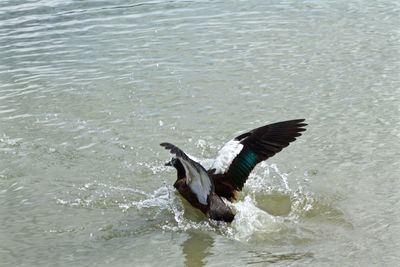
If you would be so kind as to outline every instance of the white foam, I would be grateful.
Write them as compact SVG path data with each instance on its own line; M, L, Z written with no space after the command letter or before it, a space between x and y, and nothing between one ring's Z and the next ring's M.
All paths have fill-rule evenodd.
M237 213L236 212L235 218L231 225L233 229L232 234L232 238L239 240L247 240L251 238L254 234L265 233L269 233L274 232L279 230L279 226L282 220L281 218L273 216L262 210L257 207L254 200L250 196L246 196L243 201L238 202L233 204L234 207Z

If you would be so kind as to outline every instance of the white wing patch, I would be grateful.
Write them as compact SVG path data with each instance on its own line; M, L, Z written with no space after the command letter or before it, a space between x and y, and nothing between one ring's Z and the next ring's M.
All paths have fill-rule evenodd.
M198 158L187 153L185 153L190 159L196 162L199 162L200 160Z
M204 169L202 168L195 168L192 163L184 160L185 159L180 158L180 160L185 170L187 182L188 185L192 191L192 192L196 194L198 201L202 204L207 205L207 199L212 187L211 181L208 175Z
M211 169L215 169L215 174L222 174L226 172L229 167L236 156L240 153L243 148L243 146L239 141L235 140L230 140L232 141L227 142L219 151L217 156L211 168Z

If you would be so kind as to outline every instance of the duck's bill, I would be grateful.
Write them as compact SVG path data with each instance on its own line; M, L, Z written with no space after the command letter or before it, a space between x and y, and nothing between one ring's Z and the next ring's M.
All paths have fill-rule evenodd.
M172 166L171 161L167 162L163 165L166 166Z

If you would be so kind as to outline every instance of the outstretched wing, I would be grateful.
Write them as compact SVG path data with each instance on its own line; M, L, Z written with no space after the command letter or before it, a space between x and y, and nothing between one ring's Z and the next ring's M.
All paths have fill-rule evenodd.
M271 124L263 126L242 134L225 144L219 152L218 155L210 169L216 184L216 191L218 191L218 181L231 184L233 190L241 190L250 173L259 162L263 161L279 152L291 142L295 141L305 129L306 124L303 119L298 119Z
M213 182L209 177L206 170L197 162L193 160L186 154L180 149L174 145L169 143L161 143L160 145L164 147L172 153L176 155L176 158L180 161L183 166L185 170L186 178L186 182L189 187L192 191L192 192L196 194L198 201L202 204L207 205L207 199L210 193L213 192Z

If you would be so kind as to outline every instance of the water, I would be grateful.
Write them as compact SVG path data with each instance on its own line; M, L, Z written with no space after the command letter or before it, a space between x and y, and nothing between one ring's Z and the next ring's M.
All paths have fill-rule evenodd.
M0 266L246 266L397 266L400 255L400 181L400 4L394 0L364 1L109 1L42 1L2 0L0 7ZM170 157L158 144L168 140L203 160L211 159L223 143L243 131L271 122L305 117L309 124L307 132L287 149L256 168L234 206L238 214L232 225L211 223L183 201L173 188L175 171L162 166Z

